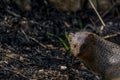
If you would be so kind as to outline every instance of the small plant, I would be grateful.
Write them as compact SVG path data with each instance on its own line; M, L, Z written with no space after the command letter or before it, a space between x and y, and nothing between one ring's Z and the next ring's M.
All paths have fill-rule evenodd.
M64 47L66 50L67 51L71 50L70 49L69 45L65 42L65 40L60 37L56 35L51 33L46 33L49 35L53 37L57 38ZM65 31L64 35L68 42L68 36L66 32Z
M80 29L83 29L84 28L82 20L80 19L79 21Z

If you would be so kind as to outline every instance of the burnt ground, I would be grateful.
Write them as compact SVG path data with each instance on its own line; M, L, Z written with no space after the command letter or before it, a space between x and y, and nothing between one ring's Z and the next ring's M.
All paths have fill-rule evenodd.
M66 44L68 44L67 40L64 35L65 32L68 33L72 31L78 31L83 28L86 24L90 24L89 16L94 17L95 15L94 11L88 10L84 10L81 12L79 11L75 13L68 14L57 9L46 1L47 0L32 0L32 9L30 13L20 11L16 6L16 5L5 2L5 0L1 0L0 5L0 79L3 80L27 80L32 79L37 80L100 80L101 77L91 71L87 69L86 68L81 61L73 56L70 52L65 50L64 47L59 40L55 37L51 36L46 33L51 33L56 35L60 37L65 40ZM118 33L120 30L120 25L119 20L116 20L114 25L114 22L109 22L114 18L116 18L120 15L115 15L118 13L115 13L114 9L108 14L106 18L105 16L104 18L109 21L108 23L113 26L118 26L116 27L111 27L114 28ZM103 34L108 34L107 30L109 31L108 27ZM112 41L118 43L120 39L117 39L118 41ZM101 24L97 23L95 23L99 25Z

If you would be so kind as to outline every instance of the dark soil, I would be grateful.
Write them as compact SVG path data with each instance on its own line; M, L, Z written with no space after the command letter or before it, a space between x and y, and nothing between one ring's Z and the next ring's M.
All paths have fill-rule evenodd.
M82 27L86 25L85 23L90 24L90 20L88 20L88 16L89 16L91 12L87 11L72 13L68 15L66 12L63 12L58 10L47 1L45 0L32 0L32 8L31 12L24 12L20 10L13 4L8 3L4 0L1 0L0 5L0 79L3 80L27 80L31 79L40 80L99 80L102 78L101 77L91 71L88 70L79 59L75 58L69 51L66 51L61 43L58 39L47 34L47 33L51 33L61 37L61 38L65 40L68 45L67 39L66 41L64 34L66 32L68 33L72 31L78 31L82 28L80 27L80 23L84 23L82 24L83 26ZM120 30L120 23L118 21L117 26L118 33ZM114 40L113 41L113 42L117 42L120 40L117 38L118 41ZM86 15L82 15L86 13ZM107 34L109 33L104 33Z

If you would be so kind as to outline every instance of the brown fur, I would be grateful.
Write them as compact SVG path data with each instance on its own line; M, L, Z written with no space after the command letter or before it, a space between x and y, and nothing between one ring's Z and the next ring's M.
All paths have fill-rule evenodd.
M81 58L84 62L84 63L88 65L88 67L92 68L92 70L96 72L101 74L105 80L115 80L120 79L120 63L119 65L120 61L120 46L116 44L103 39L103 38L100 37L95 34L94 34L90 32L76 32L78 33L73 34L75 33L70 33L69 37L69 41L71 48L71 50L75 56ZM116 66L117 64L117 68Z

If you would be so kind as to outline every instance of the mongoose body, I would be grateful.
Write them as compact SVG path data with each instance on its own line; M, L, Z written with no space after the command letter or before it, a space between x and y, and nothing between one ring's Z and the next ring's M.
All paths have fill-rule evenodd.
M105 80L120 80L120 46L116 44L109 41L105 40L102 38L93 33L89 32L77 32L75 33L70 33L69 36L69 41L71 49L72 53L73 51L74 56L78 57L90 68L94 71L101 74Z

